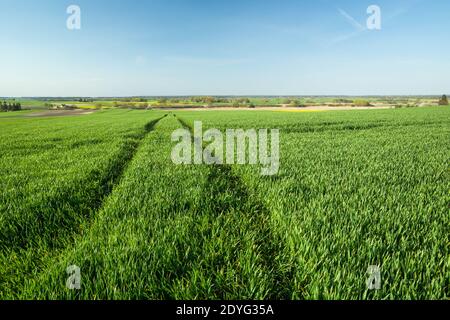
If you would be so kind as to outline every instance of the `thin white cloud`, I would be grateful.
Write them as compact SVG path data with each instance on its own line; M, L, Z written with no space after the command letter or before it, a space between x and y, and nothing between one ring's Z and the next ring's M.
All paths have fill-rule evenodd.
M330 42L331 45L338 44L338 43L346 41L355 37L359 36L364 33L368 29L363 29L365 30L355 31L347 34L336 36L338 37L333 38Z
M387 21L391 20L408 13L412 7L413 7L422 2L424 2L424 0L410 0L403 6L392 12L388 15L385 16L385 21Z
M344 10L340 8L337 9L341 16L345 18L345 20L356 30L350 33L338 36L331 40L330 45L339 44L337 43L343 42L360 35L369 30L366 27L362 25L351 16ZM406 14L410 10L412 6L424 0L416 0L411 2L410 5L406 7L402 7L393 12L384 19L385 22L392 20L400 16Z
M355 28L355 30L361 32L365 30L366 28L357 21L345 11L343 9L339 8L338 9L338 10L342 17L344 17L347 22Z
M358 36L368 30L367 27L364 26L357 21L345 11L343 9L339 8L337 9L340 14L355 30L355 31L346 34L340 35L332 39L329 44L333 45L346 41L350 39Z

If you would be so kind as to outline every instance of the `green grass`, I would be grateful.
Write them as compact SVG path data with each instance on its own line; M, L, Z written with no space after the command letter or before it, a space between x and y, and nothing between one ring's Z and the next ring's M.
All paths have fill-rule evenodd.
M0 299L336 299L449 299L450 236L449 210L450 108L434 108L295 113L261 111L221 112L173 112L164 117L165 112L113 110L78 117L44 118L0 117ZM191 126L194 120L202 120L205 128L280 128L281 165L279 175L272 177L260 176L259 166L176 166L171 161L171 132L183 125ZM74 264L81 268L82 290L72 291L66 288L66 267ZM366 289L367 267L374 264L381 266L382 290L370 291Z
M104 198L110 193L123 167L132 156L140 140L144 134L144 125L160 114L136 113L130 116L124 112L117 111L106 114L99 113L89 117L65 118L20 119L14 118L5 119L1 121L2 130L0 136L0 170L2 178L0 184L1 193L0 203L0 283L12 283L0 292L0 297L15 288L16 282L37 269L36 263L42 258L65 246L82 227L85 222L92 217Z

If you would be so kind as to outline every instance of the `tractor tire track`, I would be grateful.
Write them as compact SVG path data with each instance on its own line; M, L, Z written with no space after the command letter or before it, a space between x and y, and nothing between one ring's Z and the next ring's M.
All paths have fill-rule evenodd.
M0 234L0 250L16 248L20 248L24 249L32 246L37 241L42 241L41 237L38 239L33 238L33 234L26 229L30 228L41 230L49 235L48 239L53 239L47 244L53 246L56 239L63 234L70 232L74 225L78 225L83 220L92 216L102 205L104 201L112 191L115 185L119 183L124 172L136 153L141 142L160 120L168 115L165 115L146 124L141 133L126 136L121 148L116 157L110 159L105 166L105 170L94 170L86 177L78 182L72 187L59 193L54 197L48 199L41 205L28 208L29 212L42 212L36 221L32 221L33 227L26 223L17 226L11 225L9 229L3 230ZM51 221L41 217L47 217L51 218L51 211L58 212L58 216L63 217L63 220ZM77 189L84 190L81 195L77 194ZM58 224L54 229L51 224ZM35 237L40 233L34 233Z
M234 173L232 167L225 165L211 165L207 180L203 188L201 202L199 207L213 214L212 220L220 220L226 223L220 227L226 228L230 226L230 221L238 228L229 228L228 238L238 238L252 235L251 246L234 248L234 253L230 256L235 257L240 255L242 250L254 250L256 262L266 279L266 290L263 295L263 299L289 299L291 295L291 288L290 279L292 279L293 271L280 255L284 250L284 240L271 229L271 213L260 200L258 195L251 193L239 176ZM193 128L184 120L174 115L181 125L191 132L192 141L194 141ZM218 288L217 296L224 298L222 289ZM228 265L229 261L219 261ZM256 298L248 295L247 299ZM226 238L219 241L227 241ZM245 286L249 284L240 283Z
M71 244L77 236L82 235L84 229L89 227L90 222L96 215L115 188L120 182L128 166L137 152L142 141L154 128L158 122L167 116L167 115L151 121L145 125L140 133L126 136L122 146L117 156L109 160L104 171L95 170L71 188L60 193L49 199L40 207L30 207L31 212L42 212L37 219L27 224L13 226L0 233L0 300L4 296L13 296L18 293L29 276L38 273L46 261ZM29 232L29 228L41 230L40 233ZM83 190L74 195L74 190L78 189ZM54 218L55 215L63 218ZM40 237L43 233L46 237Z

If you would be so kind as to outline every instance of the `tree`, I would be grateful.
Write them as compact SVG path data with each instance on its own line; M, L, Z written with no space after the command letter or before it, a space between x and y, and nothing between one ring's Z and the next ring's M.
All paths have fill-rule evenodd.
M359 100L356 100L353 102L355 106L371 106L370 102L366 100L361 99L357 99Z
M168 101L168 99L164 97L162 97L158 100L158 104L161 105L166 105Z
M131 102L147 102L147 99L143 98L135 97L137 98L133 98L132 97Z
M208 104L211 104L215 102L215 98L210 96L204 98L204 102Z
M439 101L439 103L438 104L442 106L444 105L446 105L444 106L449 105L449 103L446 95L444 94Z
M304 106L302 102L300 102L302 101L298 99L294 99L290 101L290 105L294 107L302 107Z
M5 101L4 101L0 104L1 108L2 113L3 112L7 112L8 110L8 109L7 105Z
M250 103L250 100L248 98L244 97L243 98L239 98L238 101L239 103L246 104Z

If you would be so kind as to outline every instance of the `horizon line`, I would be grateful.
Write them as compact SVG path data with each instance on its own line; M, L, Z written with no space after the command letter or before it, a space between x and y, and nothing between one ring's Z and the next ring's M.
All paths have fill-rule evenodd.
M172 94L168 95L127 95L107 96L73 95L55 96L41 95L19 96L0 96L0 98L10 99L11 98L21 99L28 98L98 98L146 98L173 97L431 97L445 95L450 95L450 93L443 93L441 94L357 94L359 95L351 94L301 94L303 95L295 94L272 94L268 95L248 94L250 95L242 94L190 94L176 95Z

